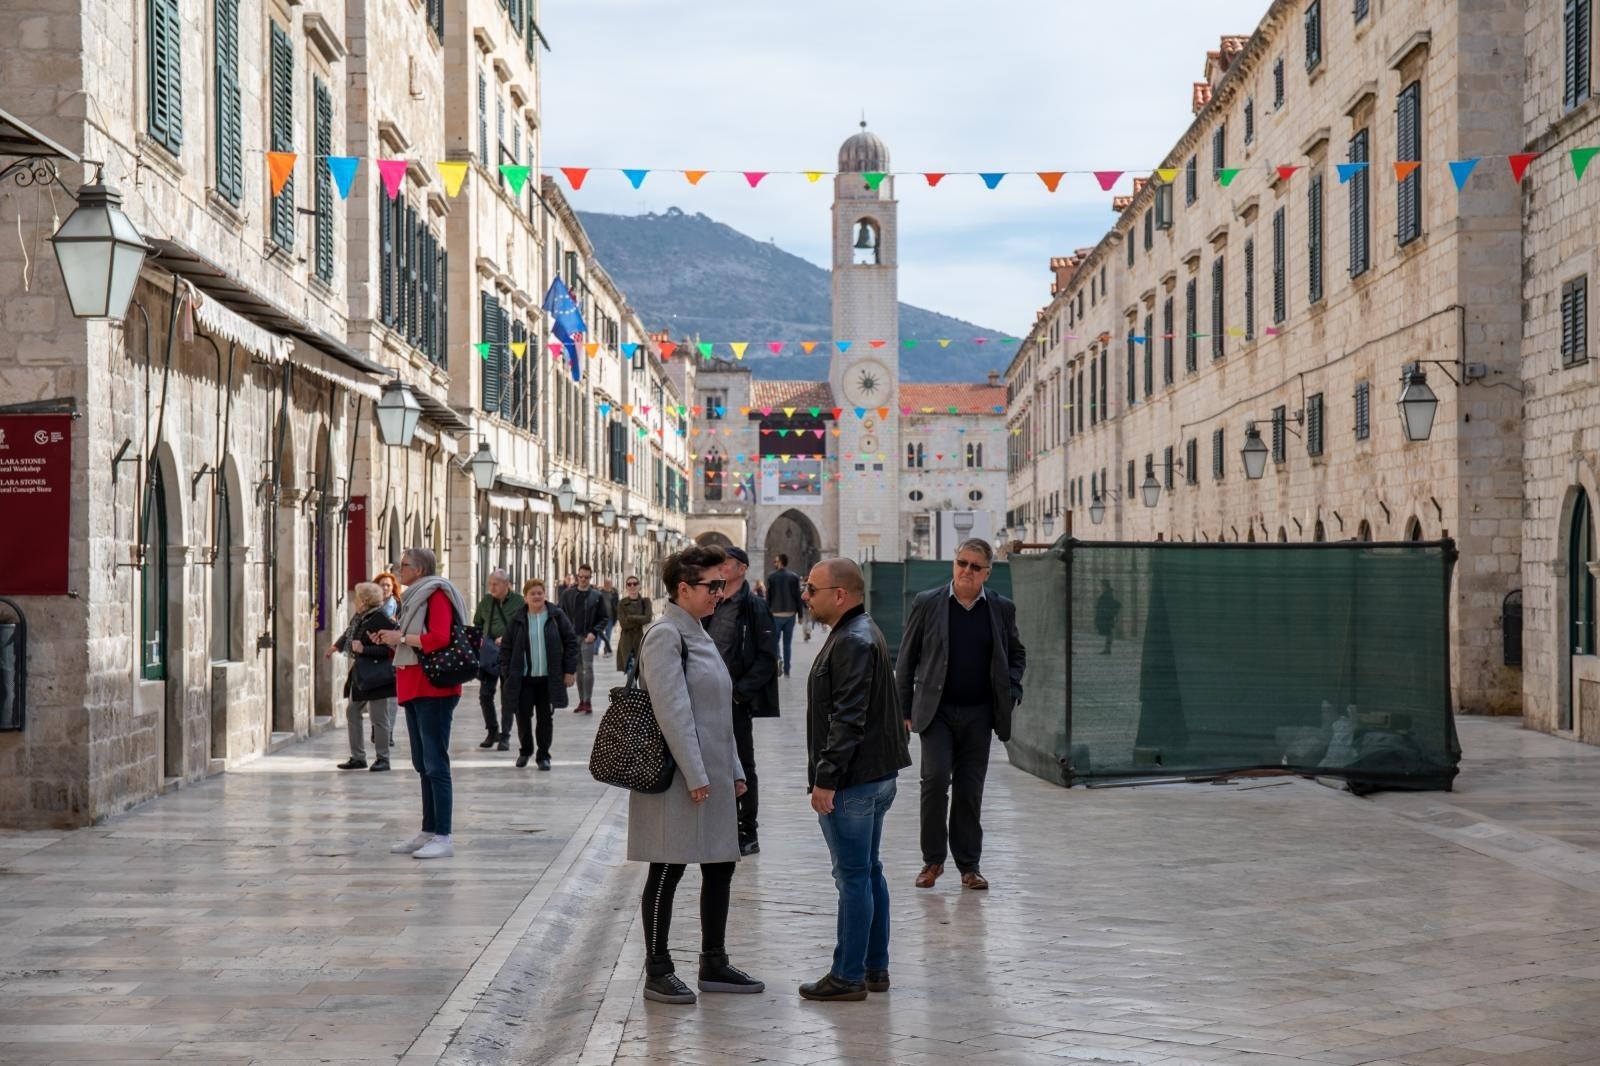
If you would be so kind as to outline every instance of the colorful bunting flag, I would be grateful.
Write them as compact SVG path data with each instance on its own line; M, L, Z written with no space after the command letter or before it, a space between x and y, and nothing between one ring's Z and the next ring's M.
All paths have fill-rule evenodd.
M1450 161L1448 165L1458 191L1462 190L1466 181L1479 162L1477 157L1463 160Z
M1173 184L1176 180L1180 172L1180 168L1157 168L1156 173L1159 179L1166 184Z
M678 346L675 342L665 341L660 344L661 356L663 360L668 359Z
M1220 168L1215 172L1217 180L1221 186L1225 188L1230 186L1233 181L1243 168Z
M825 172L819 171L806 171L805 175L809 183L815 184L823 176Z
M559 169L567 179L572 189L580 190L591 168L564 167Z
M403 159L377 159L376 163L384 188L389 199L393 200L398 197L407 168L407 161Z
M649 172L647 169L623 169L622 173L629 181L634 189L638 189Z
M296 153L286 152L266 152L269 169L273 197L279 196L292 174L297 157Z
M928 172L923 175L930 187L936 187L945 176L945 173L936 173Z
M1340 184L1346 184L1358 173L1366 169L1370 164L1366 162L1356 162L1352 163L1343 163L1335 164Z
M470 168L468 162L442 161L435 164L444 185L447 195L452 198L456 197L460 191Z
M885 172L865 172L861 175L870 190L877 190L886 176Z
M585 352L588 357L593 358L597 352L600 346L598 343L591 342L584 345Z
M742 360L745 352L748 346L748 342L730 342L729 346L732 350L737 360Z
M620 347L625 357L631 360L640 345L636 342L622 343Z
M869 340L869 346L873 348L880 348L885 347L886 341L882 340Z
M914 349L919 343L916 339L906 340L902 341L903 348L909 349Z
M1540 153L1519 153L1508 156L1508 162L1515 182L1521 183L1532 161L1537 157Z
M1094 171L1094 176L1099 184L1103 191L1110 191L1123 174L1123 171Z
M704 360L710 360L714 347L713 342L699 342L697 346Z
M498 169L501 176L511 187L513 195L520 196L523 188L527 181L531 170L528 165L519 165L501 164Z
M1600 147L1585 147L1571 150L1569 154L1576 180L1581 180L1589 164L1597 153L1600 153Z
M817 342L813 341L801 341L800 345L804 352L809 355L817 345Z
M1064 176L1064 172L1035 172L1046 187L1048 191L1052 193L1056 192L1060 182Z
M941 348L946 348L950 345L951 341L950 339L939 339L938 342Z
M479 355L484 361L488 360L492 344L488 342L478 342L473 345Z
M1001 181L1006 176L1005 172L990 172L978 174L989 190L994 190Z
M698 185L699 181L709 172L701 170L687 170L683 172L686 179L691 185Z
M1421 161L1404 161L1393 163L1395 176L1397 182L1403 181L1421 166Z
M751 188L757 187L762 179L767 176L768 172L744 172L744 176Z
M836 344L841 354L847 351L853 342L849 341L837 341Z
M780 341L776 341L774 342L768 342L769 350L775 355L780 353L785 343Z
M527 342L512 341L509 345L512 355L519 360L524 357L527 346Z
M330 177L341 199L347 199L353 184L359 161L356 157L331 156L326 159Z

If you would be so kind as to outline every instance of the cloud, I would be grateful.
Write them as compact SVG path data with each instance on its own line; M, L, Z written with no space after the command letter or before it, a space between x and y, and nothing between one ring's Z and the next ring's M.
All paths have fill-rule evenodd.
M980 5L961 0L865 4L857 0L807 0L802 4L753 3L748 0L565 0L541 5L541 25L552 44L542 75L543 162L546 166L645 167L722 170L833 170L838 144L853 132L862 112L889 146L896 171L950 171L1119 169L1143 173L1154 167L1190 123L1190 85L1203 76L1205 54L1223 34L1252 32L1268 0L1127 0L1113 5L1077 0L1012 0ZM1013 174L992 192L974 174L953 173L935 190L910 174L899 178L902 300L998 329L1021 332L1049 297L1048 258L1097 241L1113 220L1109 198L1088 175L1070 175L1053 195L1032 174ZM775 173L752 191L738 173L712 174L691 188L679 174L653 173L636 192L621 174L601 172L572 197L580 209L611 212L698 211L824 265L829 261L831 182Z

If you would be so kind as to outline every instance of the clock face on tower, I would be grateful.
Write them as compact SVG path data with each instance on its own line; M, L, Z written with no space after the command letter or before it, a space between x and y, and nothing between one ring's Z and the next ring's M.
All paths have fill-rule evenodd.
M860 362L845 372L843 385L847 400L854 406L863 407L886 406L892 391L893 383L889 369L880 362L871 359Z

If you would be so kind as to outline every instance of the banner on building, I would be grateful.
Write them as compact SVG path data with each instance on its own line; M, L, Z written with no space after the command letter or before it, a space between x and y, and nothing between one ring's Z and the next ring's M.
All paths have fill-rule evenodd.
M0 524L0 595L66 595L70 591L69 553L71 536L72 416L68 414L0 414Z
M368 580L367 541L367 498L363 496L351 496L347 508L347 587L353 590L356 584Z

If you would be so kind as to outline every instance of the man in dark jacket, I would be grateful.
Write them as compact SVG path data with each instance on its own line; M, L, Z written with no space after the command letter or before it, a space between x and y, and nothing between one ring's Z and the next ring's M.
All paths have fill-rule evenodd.
M980 869L982 839L981 804L989 757L991 732L1003 742L1010 737L1012 709L1021 698L1026 656L1017 628L1015 603L983 587L992 569L993 550L986 541L971 538L957 548L952 583L918 594L909 613L896 667L899 700L905 715L905 728L921 736L921 842L924 864L914 883L921 888L932 887L942 871L948 848L956 862L964 887L981 890L989 887ZM954 779L953 803L948 803Z
M510 618L521 605L509 596L511 588L509 578L504 570L495 569L488 576L486 593L476 607L472 624L483 632L483 644L480 651L479 690L480 707L486 726L486 738L478 747L488 749L497 746L502 751L508 750L512 716L509 710L503 711L497 723L496 704L496 690L499 679L498 659L502 640Z
M879 849L884 819L895 797L897 773L911 762L897 698L890 657L884 638L864 608L864 582L859 566L849 559L831 559L815 565L802 592L816 620L832 627L808 676L807 739L810 797L830 853L840 898L837 943L830 972L820 980L800 986L800 996L812 1000L857 1000L889 988L889 888L882 872Z
M604 597L600 590L592 586L592 567L585 563L579 567L575 583L561 592L559 606L571 621L579 637L581 658L577 679L579 701L574 713L592 713L591 699L594 685L593 663L598 644L605 632L609 619Z
M765 603L754 595L745 578L748 568L748 555L740 548L730 547L720 574L726 582L722 598L706 625L733 680L733 721L737 752L746 777L746 791L737 799L741 856L759 853L758 788L753 745L753 718L779 715L777 641L772 618Z
M780 552L776 557L778 567L767 576L766 585L768 606L781 643L782 676L789 676L792 660L792 641L796 619L801 608L799 577L788 569L788 557Z

